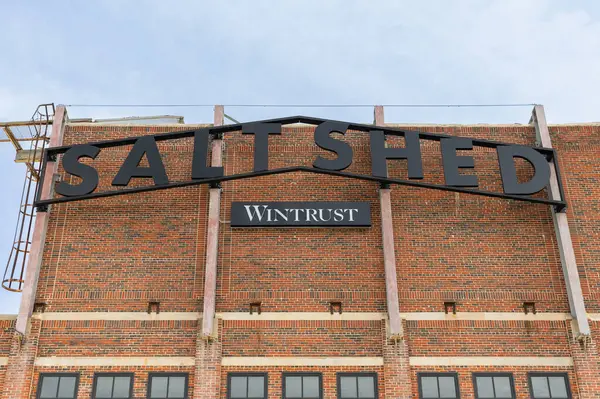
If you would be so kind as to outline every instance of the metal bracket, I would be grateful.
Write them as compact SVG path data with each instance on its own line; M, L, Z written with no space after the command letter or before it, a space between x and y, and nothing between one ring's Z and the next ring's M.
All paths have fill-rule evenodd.
M249 304L250 308L250 314L252 315L255 310L260 316L262 310L261 307L261 302L252 302Z
M536 309L535 302L523 302L523 305L524 313L527 314L530 312L534 314L538 313L537 312Z
M456 302L446 301L448 302L444 302L444 308L445 314L449 314L450 309L452 312L452 314L456 315Z
M342 315L342 302L340 301L331 301L329 307L330 312L333 316L334 312L336 312Z
M160 302L156 301L149 301L148 306L148 311L147 309L148 314L151 314L154 308L155 313L158 314L160 313Z
M214 188L220 189L222 188L221 183L222 182L212 182L208 184L211 189L216 189Z
M44 313L46 308L47 303L45 302L35 302L33 308L33 312L35 312Z

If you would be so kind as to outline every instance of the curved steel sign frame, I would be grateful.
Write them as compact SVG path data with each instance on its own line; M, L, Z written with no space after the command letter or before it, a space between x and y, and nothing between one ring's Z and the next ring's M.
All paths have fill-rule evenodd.
M302 171L378 182L385 186L394 184L464 193L553 205L557 211L563 211L566 205L557 157L554 149L504 143L494 141L432 133L299 116L152 135L49 148L43 154L42 181L47 162L55 162L58 154L62 154L62 165L66 173L80 177L82 181L75 185L63 181L56 183L55 190L59 196L52 198L40 198L41 193L40 184L34 205L39 211L45 211L50 204L204 184L216 186L225 181ZM319 147L336 155L334 159L316 157L312 167L298 166L268 169L268 140L270 135L280 135L283 126L296 123L315 125L314 140ZM210 138L222 138L223 134L242 130L243 134L254 135L254 171L225 176L223 167L207 166L207 157ZM169 182L156 142L179 139L194 136L192 175L189 181ZM461 174L461 170L475 168L473 156L457 155L457 150L472 150L474 146L496 149L503 188L503 192L492 192L478 189L477 176ZM80 163L81 158L95 159L103 148L134 145L112 181L113 186L126 188L97 192L98 173L91 165ZM349 130L364 132L370 136L371 165L371 175L362 175L343 171L352 164L353 150L349 143L333 138L332 133L344 134ZM420 140L439 141L440 145L445 184L422 183L423 170ZM531 196L548 187L550 179L550 163L554 163L560 194L560 200ZM387 173L387 160L405 159L408 166L408 179L390 178ZM518 182L514 158L523 158L535 168L533 176L528 182ZM131 178L153 178L155 185L127 188ZM386 147L386 136L402 136L405 140L405 147ZM149 166L140 168L139 164L143 157L147 158Z

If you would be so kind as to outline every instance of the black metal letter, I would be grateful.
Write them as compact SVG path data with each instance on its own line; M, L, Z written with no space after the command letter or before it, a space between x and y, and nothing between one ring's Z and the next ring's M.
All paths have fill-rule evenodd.
M348 123L342 123L326 121L317 126L314 133L314 142L321 148L335 153L339 156L335 159L326 159L320 156L318 156L312 164L316 168L338 171L343 170L351 165L353 158L353 151L351 147L348 143L337 140L329 135L334 132L345 135L348 127Z
M112 186L127 186L133 177L153 178L155 185L163 185L169 183L162 159L153 136L146 136L138 139L122 165L119 171L112 182ZM148 167L140 167L139 164L145 154L148 161Z
M268 171L268 138L269 134L281 135L281 123L251 123L242 125L242 134L255 134L254 145L254 172L264 171Z
M458 168L474 168L474 159L470 156L458 156L455 150L472 150L472 139L454 137L452 138L444 138L440 141L445 181L446 185L458 187L478 187L478 181L477 176L471 175L461 175Z
M405 143L405 148L386 148L385 143L385 132L373 129L370 133L370 143L372 163L372 176L387 178L387 159L407 159L408 163L408 177L411 179L423 179L423 171L419 137L418 133L409 131L404 133Z
M92 166L79 163L79 159L83 157L88 157L94 160L100 152L100 148L87 144L85 145L77 145L70 148L62 157L62 164L65 171L70 174L81 178L82 180L78 185L72 185L64 181L59 182L56 186L55 189L58 194L69 197L89 194L95 190L99 183L98 172Z
M194 134L194 149L192 165L192 179L198 179L218 177L223 176L223 167L212 167L207 166L207 160L209 137L209 130L207 129L196 130Z
M497 151L504 192L507 194L518 194L527 195L539 192L549 184L550 170L547 160L542 154L529 147L515 145L497 146ZM516 169L514 163L514 157L525 159L534 167L534 176L528 182L520 183L518 182Z

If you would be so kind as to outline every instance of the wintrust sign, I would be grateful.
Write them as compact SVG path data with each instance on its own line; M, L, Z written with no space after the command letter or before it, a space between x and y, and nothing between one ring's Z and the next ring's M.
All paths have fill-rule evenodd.
M370 203L366 202L233 202L231 209L231 227L266 227L270 226L277 227L299 226L352 227L371 227Z
M44 153L42 174L47 161L57 161L57 155L62 154L62 166L68 175L79 177L77 184L73 184L71 179L64 179L56 184L55 190L59 197L41 199L39 189L34 206L43 211L48 204L202 184L217 185L223 181L302 171L379 182L383 185L395 184L465 193L555 205L559 211L566 207L556 154L553 149L501 143L493 141L367 125L298 116L294 117L138 137L61 147L50 148ZM313 142L322 149L332 153L332 157L315 157L311 167L297 166L269 169L269 136L282 134L282 125L301 123L316 125ZM254 155L253 170L231 175L225 175L223 166L208 166L208 151L210 140L221 139L224 134L235 131L254 136ZM156 142L179 139L193 136L194 142L190 180L170 182ZM480 190L477 176L467 172L476 167L473 157L465 154L477 147L495 148L502 182L502 192ZM99 176L93 161L104 148L124 146L133 145L117 172L112 178L112 186L124 188L98 192ZM369 135L371 166L371 175L344 172L353 162L353 147L348 143L331 135L336 134L345 135L349 129ZM424 175L421 145L422 140L440 142L444 185L422 182ZM551 165L555 168L560 194L560 199L532 195L549 187ZM387 166L390 160L405 160L407 165L407 179L389 177ZM533 168L533 175L526 181L520 181L517 177L515 158L525 159ZM388 136L404 136L404 147L389 147L385 141ZM139 187L128 187L132 179L151 178L155 185ZM144 157L149 166L139 166ZM85 158L89 160L84 163L80 161Z

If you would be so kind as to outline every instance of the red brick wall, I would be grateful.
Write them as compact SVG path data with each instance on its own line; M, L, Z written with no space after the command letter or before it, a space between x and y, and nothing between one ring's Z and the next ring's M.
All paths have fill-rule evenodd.
M161 311L198 311L202 305L206 217L208 203L206 186L197 186L170 190L55 205L49 223L37 298L50 304L49 311L145 311L148 301L161 301ZM79 143L166 132L165 128L130 127L66 127L65 144ZM191 172L191 140L159 143L170 180L186 180ZM99 170L100 180L99 190L109 189L111 181L131 147L103 149L94 164ZM132 179L132 186L149 184L148 179Z
M381 321L239 321L225 321L223 336L223 356L330 356L334 357L343 356L382 356L381 339Z
M216 311L220 312L247 312L250 301L262 300L262 312L327 312L330 300L342 300L344 312L385 312L385 289L377 183L306 173L297 173L223 182L219 244ZM522 312L522 301L535 301L538 312L568 312L568 305L549 207L543 205L430 190L392 186L396 259L402 312L443 311L443 301L456 300L458 312ZM202 310L208 192L205 185L56 205L52 208L36 300L48 303L46 311L146 311L149 300L161 301L161 312ZM526 322L410 321L405 324L410 356L570 356L578 347L564 322ZM221 339L223 356L383 356L388 361L391 347L383 346L381 321L292 322L224 321ZM569 204L569 219L588 312L599 312L600 265L600 127L551 127L554 145L558 151ZM37 356L195 356L197 325L196 321L43 322ZM231 201L274 201L370 201L373 227L354 229L233 229L228 225ZM335 397L335 374L340 371L378 371L380 392L401 393L381 367L356 368L320 367L217 368L216 360L202 366L219 374L223 398L227 372L246 370L269 372L269 396L281 397L281 371L323 371L326 397ZM284 128L282 136L270 136L270 168L310 164L317 155L330 156L313 144L313 128ZM409 127L413 129L532 145L536 134L531 126ZM174 128L156 127L67 126L65 145L163 132ZM190 179L192 142L186 139L158 144L171 181ZM252 171L253 136L226 134L224 160L226 174ZM438 370L459 371L462 398L473 398L471 371L513 371L519 399L527 397L526 371L543 371L539 368L451 367ZM481 189L501 188L494 151L479 149L465 154L474 156ZM110 189L110 181L131 147L104 150L94 163L100 172L100 189ZM354 163L347 171L371 174L367 135L349 132L345 137L354 148ZM442 182L439 144L422 144L425 182ZM136 372L136 397L145 397L148 368L131 368L122 371ZM83 367L79 397L89 397L94 369ZM0 354L9 352L13 334L0 326ZM390 175L404 178L406 161L388 161ZM591 357L579 369L593 381L598 357ZM594 383L580 383L569 368L575 398L580 389L594 392ZM412 367L412 390L416 395L416 372L437 368ZM520 162L518 171L523 178L532 170ZM389 139L390 146L402 146L402 139ZM134 185L151 183L145 179L134 179ZM190 374L190 393L194 379Z
M10 353L12 338L13 338L14 330L15 320L0 320L0 356L6 356Z
M534 322L526 321L407 321L407 329L410 352L410 356L559 356L570 357L569 342L564 321L538 321Z
M600 246L600 156L600 125L593 126L558 126L550 128L553 144L558 150L560 164L563 176L564 188L569 205L567 210L574 248L580 275L582 279L582 287L588 312L600 312Z
M37 356L109 356L113 355L126 356L195 356L195 346L197 325L197 321L51 321L44 321L42 327L43 332L40 338L40 348Z

